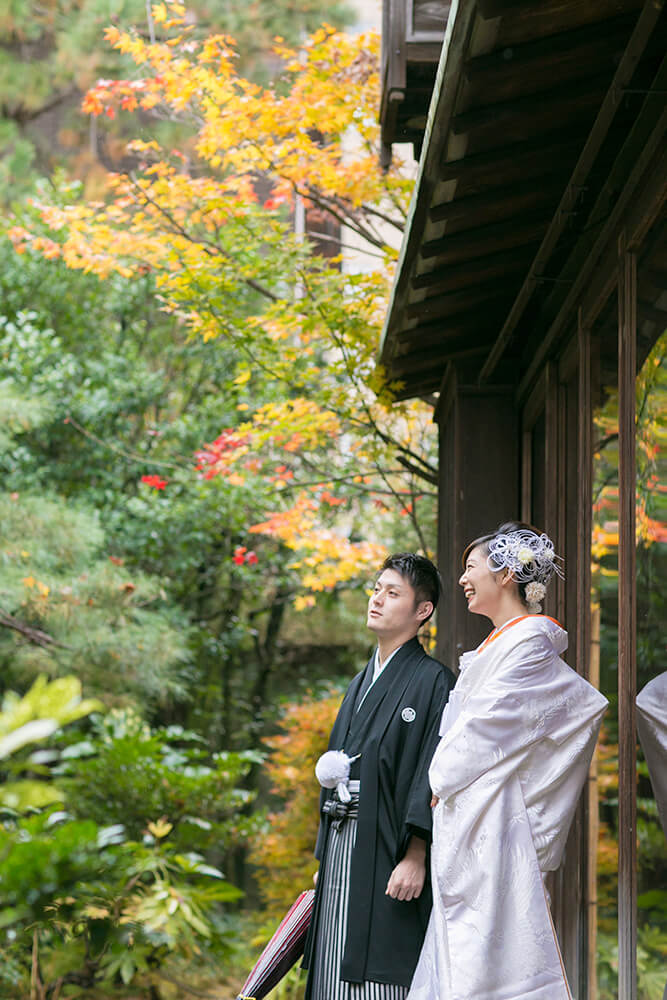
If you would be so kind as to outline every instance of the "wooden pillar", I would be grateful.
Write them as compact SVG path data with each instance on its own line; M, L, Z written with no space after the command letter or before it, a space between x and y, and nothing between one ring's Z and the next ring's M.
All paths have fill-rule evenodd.
M583 323L581 309L579 309L577 329L578 347L578 407L579 411L577 455L578 461L577 501L576 630L576 669L595 685L599 687L599 668L594 678L592 668L591 570L593 446L593 420L591 362L591 332ZM582 893L578 943L581 957L576 992L581 997L595 998L595 968L596 930L595 913L590 913L591 900L596 898L597 785L588 785L588 795L583 797L580 807L582 827L580 848Z
M590 1000L596 1000L598 995L596 959L597 947L597 918L598 914L597 873L597 863L599 828L599 797L597 748L591 763L587 787L588 827L588 864L587 917L588 991L585 995ZM598 689L600 684L600 610L598 606L592 616L592 634L589 681Z
M635 701L636 695L636 564L635 494L636 488L635 436L636 332L636 255L625 250L625 239L619 242L618 319L619 449L619 557L618 614L618 700L619 722L619 861L618 888L619 1000L637 1000L637 977L636 956L637 922L636 763Z
M448 666L457 670L459 654L464 650L474 648L491 629L488 619L470 614L457 581L461 573L460 560L464 548L472 539L497 527L502 521L519 517L518 416L512 387L479 386L451 365L447 370L440 392L440 401L434 417L440 428L440 462L438 562L444 589L438 625L437 656Z

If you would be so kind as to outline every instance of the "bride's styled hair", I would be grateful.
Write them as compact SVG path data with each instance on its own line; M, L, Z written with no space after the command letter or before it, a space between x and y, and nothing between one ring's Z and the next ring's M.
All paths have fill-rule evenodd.
M554 545L548 535L531 525L516 520L502 523L497 530L473 540L465 549L462 560L464 566L469 553L480 546L486 554L488 568L494 573L507 568L517 584L520 598L531 613L539 613L548 583L554 573L563 578L562 559L555 554Z

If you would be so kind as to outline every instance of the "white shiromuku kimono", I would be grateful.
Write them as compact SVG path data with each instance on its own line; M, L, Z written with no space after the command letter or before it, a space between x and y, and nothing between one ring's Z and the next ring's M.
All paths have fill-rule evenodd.
M430 784L439 801L433 811L432 880L434 909L407 1000L568 1000L570 995L543 885L543 874L559 867L576 805L586 778L607 700L559 657L567 647L567 635L557 622L544 616L529 616L509 622L476 650L461 656L461 673L443 716L442 736L429 769Z
M637 726L642 747L646 760L663 831L667 838L667 670L645 685L636 700L637 712Z

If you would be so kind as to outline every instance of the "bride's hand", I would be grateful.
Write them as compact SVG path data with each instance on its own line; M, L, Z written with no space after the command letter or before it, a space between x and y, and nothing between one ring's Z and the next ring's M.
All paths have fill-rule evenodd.
M431 808L436 808L434 807L438 804L439 800L438 796L434 795L433 794L431 800L430 804Z

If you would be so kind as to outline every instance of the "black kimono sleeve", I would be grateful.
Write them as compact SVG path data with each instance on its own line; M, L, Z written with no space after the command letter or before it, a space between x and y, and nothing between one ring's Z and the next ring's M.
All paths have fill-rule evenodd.
M438 674L432 689L431 703L428 707L428 722L424 729L421 745L418 757L419 762L413 776L410 793L408 797L404 823L404 831L398 857L404 856L411 836L416 835L430 844L432 836L431 792L428 776L428 772L432 758L439 741L439 729L443 710L455 681L454 674L444 667Z

